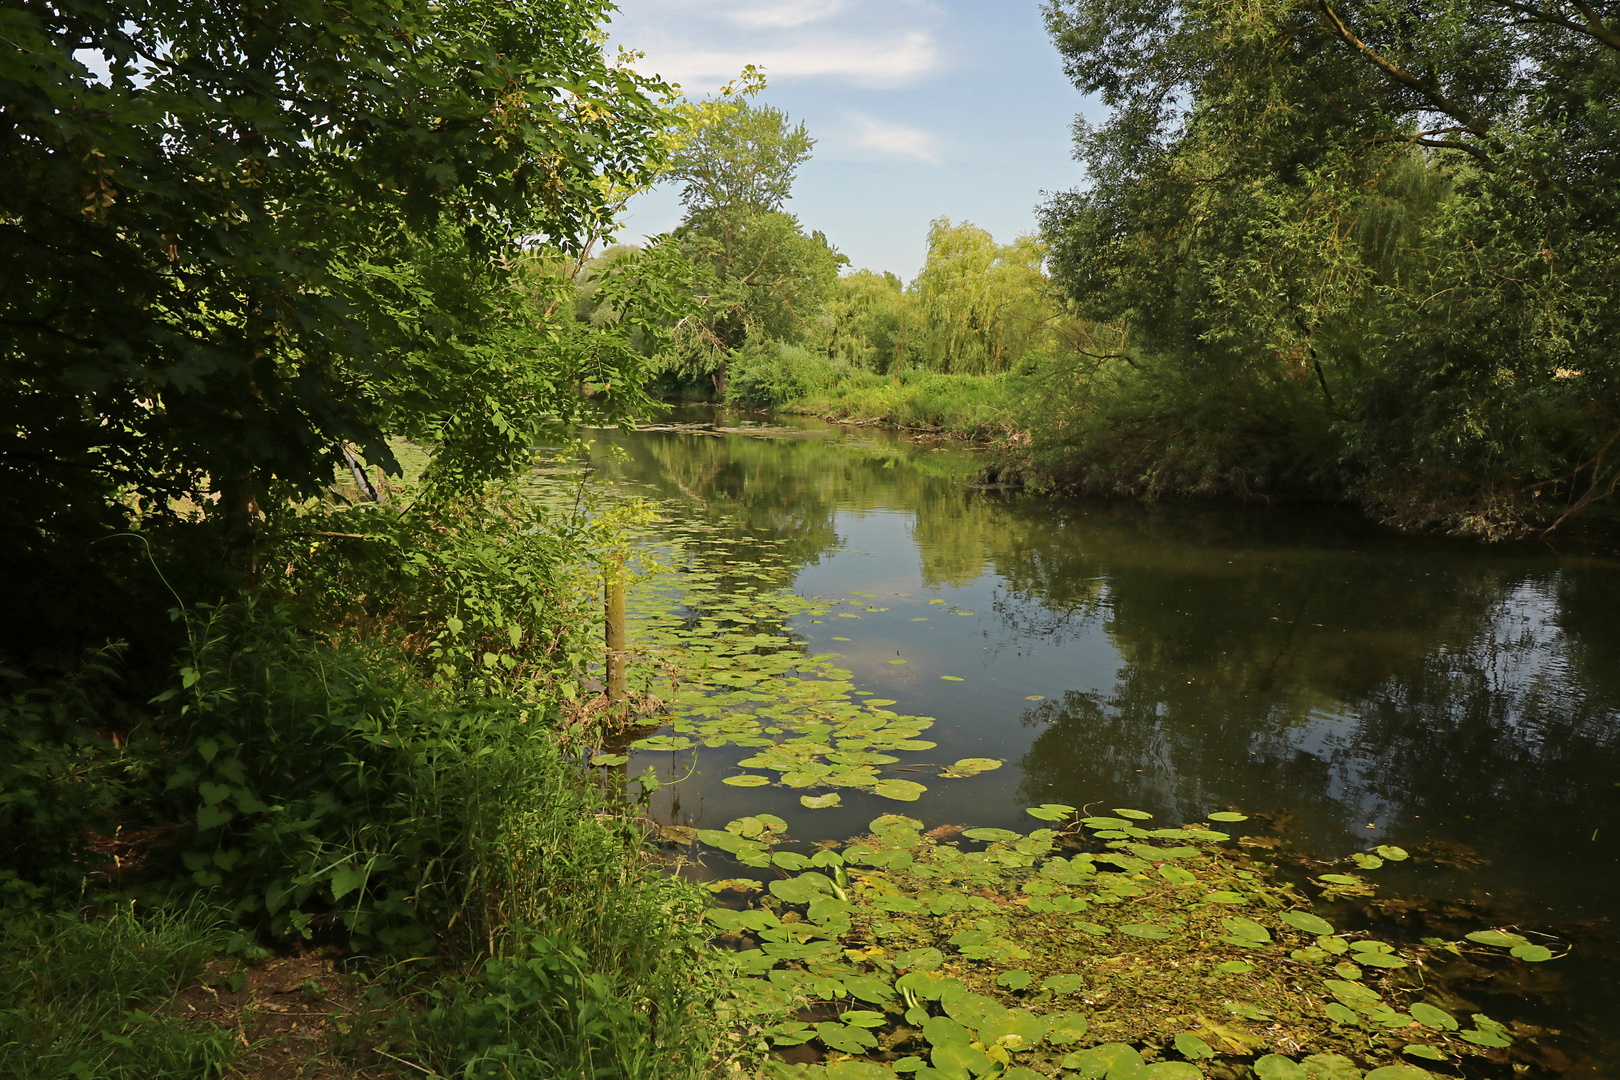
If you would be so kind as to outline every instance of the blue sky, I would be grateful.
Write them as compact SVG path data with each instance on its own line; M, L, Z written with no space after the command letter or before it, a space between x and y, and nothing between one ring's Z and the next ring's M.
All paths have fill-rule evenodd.
M680 84L688 97L702 97L752 62L765 70L769 85L762 98L806 123L818 146L799 174L790 209L808 229L820 229L858 267L892 271L909 281L922 266L928 222L942 216L983 226L1004 243L1034 228L1034 208L1046 192L1077 186L1081 168L1071 159L1070 123L1086 102L1062 75L1060 59L1045 33L1037 0L620 0L610 41L647 54L637 68ZM640 197L630 207L622 238L632 240L673 227L681 212L672 184Z

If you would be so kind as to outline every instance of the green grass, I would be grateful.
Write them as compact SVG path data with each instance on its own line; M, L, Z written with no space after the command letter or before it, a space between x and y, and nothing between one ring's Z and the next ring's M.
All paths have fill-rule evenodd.
M0 974L0 1079L9 1080L176 1080L220 1076L238 1056L240 1045L226 1032L206 1024L185 1022L165 1012L177 992L194 981L206 960L226 952L236 938L221 924L218 913L199 907L181 911L143 911L129 904L104 917L82 919L73 915L30 917L16 909L8 910Z

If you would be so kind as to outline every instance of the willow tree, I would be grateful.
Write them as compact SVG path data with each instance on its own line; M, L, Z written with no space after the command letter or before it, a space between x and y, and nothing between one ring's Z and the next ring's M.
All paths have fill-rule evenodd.
M955 225L946 217L931 222L925 265L913 285L926 336L920 350L922 362L932 370L968 374L990 374L1008 371L1029 352L1049 341L1062 310L1054 302L1043 268L1045 248L1036 237L1021 237L1009 245L997 245L990 233L967 222Z

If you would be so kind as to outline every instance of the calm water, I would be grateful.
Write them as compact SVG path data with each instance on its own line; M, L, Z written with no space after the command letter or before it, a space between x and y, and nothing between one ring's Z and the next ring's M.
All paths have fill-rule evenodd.
M664 793L659 810L670 822L716 828L745 812L779 813L796 839L847 838L877 814L901 810L927 822L1030 828L1022 807L1043 802L1142 808L1168 824L1224 808L1274 815L1293 843L1332 858L1382 842L1433 852L1467 848L1489 862L1465 873L1418 859L1371 875L1396 892L1479 900L1573 936L1573 956L1527 973L1526 998L1490 1012L1595 1032L1599 1074L1620 1076L1620 1040L1619 950L1606 925L1620 910L1620 555L1599 549L1564 551L1543 544L1488 548L1448 541L1397 537L1340 512L1039 499L969 487L975 453L917 445L890 433L802 424L793 438L658 431L598 435L597 468L628 490L661 498L739 538L786 539L792 567L764 585L887 608L855 619L802 617L791 625L812 652L838 653L860 688L897 701L895 711L936 717L929 762L994 756L1007 766L969 781L940 781L909 807L846 789L842 809L803 811L792 789L735 789L718 783L749 750L702 751L699 773ZM747 551L747 544L714 549L715 568ZM632 762L632 772L670 761L667 753ZM736 425L758 417L683 417Z

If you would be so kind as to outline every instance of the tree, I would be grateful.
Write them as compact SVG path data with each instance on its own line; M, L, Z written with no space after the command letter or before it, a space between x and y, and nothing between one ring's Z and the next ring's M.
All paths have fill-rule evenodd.
M1604 298L1620 261L1619 175L1610 146L1620 139L1620 51L1615 5L1507 0L1430 0L1397 8L1373 1L1279 0L1242 9L1168 0L1053 0L1045 14L1071 78L1114 110L1101 128L1076 127L1092 187L1052 199L1042 210L1055 275L1085 316L1118 322L1146 376L1128 381L1154 391L1165 430L1213 434L1209 421L1245 431L1209 469L1240 476L1296 463L1319 492L1349 489L1393 519L1496 534L1535 519L1550 524L1615 490L1620 464L1611 451L1620 432L1620 361L1614 343L1620 312Z
M611 217L603 185L648 180L660 151L658 134L671 119L654 98L664 88L603 60L598 29L607 0L522 0L516 4L297 0L245 7L194 0L173 3L64 1L15 5L0 16L0 258L9 269L0 290L0 366L7 389L1 409L12 436L0 451L0 499L11 518L45 528L84 501L162 514L178 499L224 510L240 534L278 493L311 491L328 482L348 443L374 461L392 464L384 437L503 423L510 447L544 414L612 413L635 396L581 398L579 382L633 388L610 353L542 347L545 336L507 287L505 266L526 239L568 248Z
M687 257L701 269L693 287L701 313L679 326L674 353L665 359L666 367L683 379L709 378L717 394L724 395L728 357L755 336L797 343L836 280L839 267L848 263L820 232L806 233L795 216L782 211L798 168L814 145L803 124L792 125L785 112L747 100L765 87L763 76L750 67L743 72L741 87L730 83L713 98L681 108L688 125L683 142L672 153L668 178L683 182L682 198L688 211L676 234Z
M998 246L990 233L967 222L954 226L947 217L931 222L925 266L913 285L926 335L925 362L932 370L965 374L989 374L1007 371L1032 349L1046 343L1062 313L1050 294L1043 268L1045 250L1039 239L1023 236L1010 245Z

